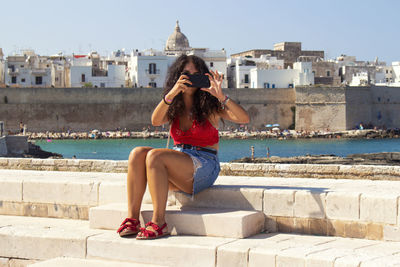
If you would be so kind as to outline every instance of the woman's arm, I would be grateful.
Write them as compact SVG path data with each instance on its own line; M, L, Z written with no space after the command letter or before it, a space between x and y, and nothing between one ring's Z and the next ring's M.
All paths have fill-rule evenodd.
M152 125L155 126L160 126L168 122L167 112L169 107L172 103L174 98L182 91L186 90L187 89L187 85L185 84L191 84L191 83L186 75L181 75L180 77L174 86L164 97L159 103L153 112L151 119Z
M222 103L224 103L224 110L220 114L221 118L237 123L242 123L246 124L249 123L250 119L247 112L238 104L226 96L223 92L221 87L222 83L222 76L217 72L210 71L212 75L206 74L209 77L211 86L208 88L202 88L200 89L209 93L215 97Z

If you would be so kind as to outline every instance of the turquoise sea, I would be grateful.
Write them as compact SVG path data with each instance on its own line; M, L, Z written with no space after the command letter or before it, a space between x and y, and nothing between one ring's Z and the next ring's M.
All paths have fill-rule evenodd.
M339 156L345 156L349 154L360 153L393 152L400 152L400 139L301 139L279 140L275 139L253 140L248 139L246 140L221 139L220 144L219 157L221 162L226 162L244 157L249 157L251 154L251 146L255 146L255 157L266 157L268 147L270 151L270 156L279 156L284 157L305 155L310 154L310 155L331 154ZM134 148L138 146L151 146L157 148L165 148L167 139L101 139L99 140L52 140L49 142L46 140L37 140L34 142L44 150L54 152L61 154L66 158L72 158L74 154L78 159L97 159L120 160L127 160L130 152Z

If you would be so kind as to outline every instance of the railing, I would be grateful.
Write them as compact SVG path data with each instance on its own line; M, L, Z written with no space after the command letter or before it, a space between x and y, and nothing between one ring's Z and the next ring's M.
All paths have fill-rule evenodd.
M146 71L146 74L160 74L160 69L153 70L149 69L144 70Z

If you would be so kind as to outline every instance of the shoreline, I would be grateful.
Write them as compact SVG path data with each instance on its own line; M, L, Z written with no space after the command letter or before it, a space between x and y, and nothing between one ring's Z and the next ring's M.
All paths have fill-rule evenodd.
M332 132L316 132L296 131L292 130L274 131L220 131L219 134L221 139L276 139L280 140L297 139L373 139L396 138L400 138L400 129L377 130L371 129L367 129L365 130L352 130ZM106 131L102 132L98 131L93 131L91 132L27 132L24 136L28 136L28 140L77 140L81 139L85 140L90 139L146 139L150 138L159 139L168 139L168 131ZM16 134L17 136L24 134Z

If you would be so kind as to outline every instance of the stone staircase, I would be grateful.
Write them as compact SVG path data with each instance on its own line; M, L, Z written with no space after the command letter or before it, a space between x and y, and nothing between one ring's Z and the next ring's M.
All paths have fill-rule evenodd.
M400 181L382 181L339 179L288 178L220 176L215 186L200 193L192 199L181 193L170 194L166 218L172 235L161 239L146 241L119 237L115 230L126 216L125 174L113 173L10 170L0 170L0 243L0 266L10 266L17 261L20 266L138 266L331 266L400 266L400 224L399 211ZM152 214L149 194L145 193L141 222L147 222Z

